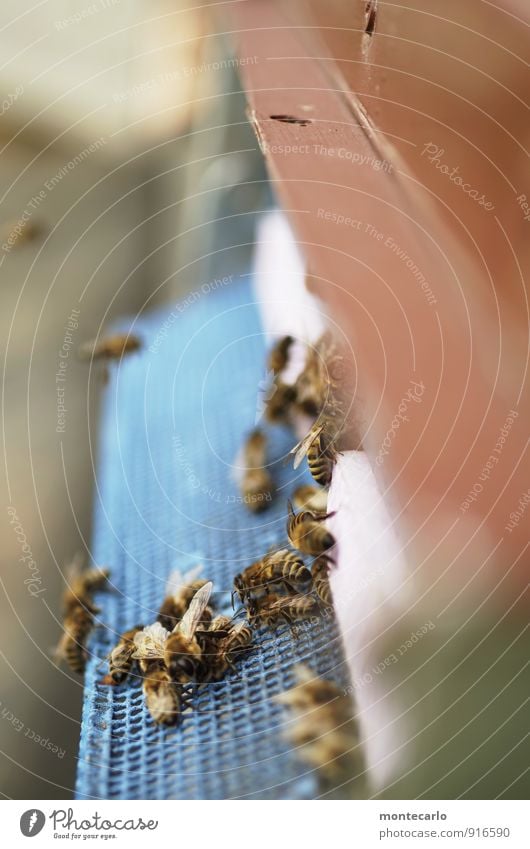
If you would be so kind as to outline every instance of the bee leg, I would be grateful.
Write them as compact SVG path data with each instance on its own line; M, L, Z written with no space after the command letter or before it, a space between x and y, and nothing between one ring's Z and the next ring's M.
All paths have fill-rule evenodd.
M237 671L237 670L234 664L241 659L244 653L252 650L257 647L254 645L248 645L250 646L241 647L236 650L234 654L233 658L229 659L227 657L226 661L227 665L233 670L231 671Z
M195 694L189 691L181 692L180 698L182 710L185 710L192 707L193 698Z
M314 522L319 522L324 521L331 517L335 516L337 511L333 511L333 512L320 515L314 517Z

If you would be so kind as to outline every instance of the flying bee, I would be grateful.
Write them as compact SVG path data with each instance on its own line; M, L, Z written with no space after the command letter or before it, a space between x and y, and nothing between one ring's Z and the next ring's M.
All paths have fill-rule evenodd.
M271 501L274 485L271 476L265 467L266 457L267 438L261 429L255 429L248 437L243 447L243 459L244 470L241 478L240 487L244 503L253 512L260 512L265 509Z
M331 607L333 603L329 581L329 559L324 553L314 560L311 570L314 590L324 605Z
M259 600L251 599L248 605L249 620L251 624L265 625L274 628L283 623L293 625L296 621L308 618L318 614L319 610L318 602L313 596L300 594L284 597L272 595Z
M202 653L200 644L195 634L200 623L204 621L203 613L207 607L213 586L212 582L208 582L195 593L188 609L181 620L173 630L167 640L163 657L167 668L173 680L178 683L184 683L194 680L198 674Z
M244 621L233 625L225 639L221 642L219 653L221 660L225 662L228 667L233 670L235 661L246 651L252 647L252 630L248 622Z
M55 657L57 661L64 660L73 671L80 674L84 671L88 655L86 645L90 633L93 627L94 618L92 613L82 604L78 604L70 609L64 620L64 631L55 651Z
M142 345L140 338L133 334L129 333L117 333L110 336L88 342L81 345L78 350L78 355L81 360L118 360L140 349Z
M42 222L36 222L31 219L20 219L6 222L1 226L1 238L3 243L7 242L13 247L19 247L41 237L44 233L46 228Z
M138 625L122 634L117 644L111 651L108 658L109 662L109 673L100 683L112 685L118 685L124 683L130 674L135 661L133 657L136 647L134 640L136 634L142 631L144 626Z
M272 424L290 424L294 405L297 396L295 386L287 384L277 379L274 390L267 400L264 413L266 420Z
M293 495L293 503L296 508L310 510L316 513L327 513L327 490L310 485L301 485L295 491Z
M179 570L174 570L170 575L166 587L166 595L158 613L157 620L170 632L183 617L190 604L193 597L197 591L207 583L206 579L201 579L197 577L201 570L202 566L198 566L183 575ZM204 618L208 615L206 610Z
M288 506L287 533L290 541L294 548L304 553L317 556L327 551L335 545L335 539L322 523L335 514L319 514L306 510L301 511L297 514L294 513L290 500Z
M292 336L286 335L278 340L269 352L268 361L268 367L275 375L281 372L286 368L289 358L289 352L294 340Z
M295 455L294 462L294 469L298 468L304 457L307 456L308 468L315 481L323 487L327 487L331 482L332 475L338 452L334 445L336 438L328 420L324 419L323 421L315 423L305 438L300 441L290 452Z

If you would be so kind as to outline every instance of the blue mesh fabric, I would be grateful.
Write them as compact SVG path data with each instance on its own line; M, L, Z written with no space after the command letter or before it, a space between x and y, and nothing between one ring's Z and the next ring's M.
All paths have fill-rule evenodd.
M87 668L77 782L77 798L143 799L312 798L318 794L316 774L301 762L281 733L289 717L271 697L294 684L293 664L305 660L316 673L346 684L346 669L334 620L303 624L296 639L288 629L257 631L255 648L240 665L240 673L199 689L179 728L169 729L154 725L147 711L138 681L114 689L98 684L104 672L100 664L123 630L155 620L169 571L203 562L204 575L215 582L215 603L221 612L229 611L232 576L273 546L285 541L286 497L308 476L283 461L292 444L292 434L281 428L270 429L270 458L279 493L269 509L257 517L239 502L232 466L245 434L255 425L260 383L265 377L265 340L250 282L244 277L207 292L199 291L173 311L171 325L166 312L139 319L132 329L144 339L144 349L113 368L106 392L100 440L93 546L94 562L111 567L114 591L97 595L101 613L89 646L91 655Z

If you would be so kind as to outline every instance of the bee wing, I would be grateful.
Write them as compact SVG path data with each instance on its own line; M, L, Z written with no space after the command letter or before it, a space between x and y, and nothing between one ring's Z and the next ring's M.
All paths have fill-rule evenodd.
M294 469L297 469L314 441L318 438L323 429L323 425L316 428L312 428L310 432L290 451L291 454L295 454L294 463Z
M203 567L200 563L195 566L186 572L184 576L184 580L186 584L191 584L200 577Z
M175 630L177 629L191 640L201 619L203 613L208 604L212 589L214 584L210 581L196 592L189 606L180 623L176 626Z
M167 581L166 586L166 596L173 596L177 594L182 588L185 580L184 577L179 569L174 569L170 574Z
M198 578L202 570L202 564L198 564L184 574L178 569L173 570L170 574L166 586L166 592L167 596L179 596L181 592Z
M82 552L78 551L73 557L71 561L65 566L65 577L68 585L72 584L74 580L80 576L84 570L85 562Z
M166 644L169 633L160 623L154 623L135 634L134 639L135 651L132 658L139 659L152 659L163 658Z
M82 344L78 347L77 353L79 360L89 360L93 356L95 349L95 339L90 341Z

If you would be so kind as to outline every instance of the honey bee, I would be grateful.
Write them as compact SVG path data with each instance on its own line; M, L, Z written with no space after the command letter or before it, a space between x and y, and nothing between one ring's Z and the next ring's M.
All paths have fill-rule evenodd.
M164 653L170 634L161 624L157 622L136 633L133 640L135 645L134 659L138 660L143 677L143 690L147 707L155 723L170 726L177 725L180 721L184 701L182 688L173 681L164 662Z
M287 335L278 340L269 352L268 361L268 368L275 374L282 372L286 367L288 362L290 349L294 341L293 336Z
M144 673L143 688L146 704L154 722L171 727L180 723L184 702L182 689L179 685L174 683L162 660L154 660L149 663Z
M319 610L318 603L313 596L300 594L284 597L272 594L259 600L251 599L248 604L248 612L250 624L266 625L274 629L281 623L292 625L298 620L306 619L318 614Z
M243 653L251 648L252 631L247 622L240 622L233 626L232 620L224 616L220 616L215 618L205 635L206 639L203 645L203 654L201 662L200 679L201 683L221 680L229 669L235 669L235 662Z
M267 554L260 560L250 566L234 578L234 591L239 597L243 605L263 589L267 593L270 586L279 585L291 593L306 592L310 589L312 580L311 574L299 556L294 552L286 548Z
M232 605L234 595L238 596L242 604L245 605L247 601L256 591L263 588L263 584L261 580L260 572L261 568L261 561L258 561L245 569L243 573L237 574L234 578L234 589L232 595Z
M299 665L294 668L297 680L296 686L275 697L275 701L285 705L293 712L296 721L288 723L286 735L292 744L300 748L300 755L309 764L318 769L321 781L331 783L332 788L342 781L345 786L341 791L347 799L366 792L366 781L364 775L364 762L360 746L358 728L350 698L334 682L316 677L305 665Z
M36 222L30 219L24 220L14 220L6 222L2 225L2 231L1 238L2 242L11 242L12 247L19 247L41 237L47 228L40 222Z
M173 681L180 683L184 683L194 680L197 676L202 654L201 646L195 634L196 630L203 619L204 612L207 607L213 584L209 581L195 593L187 611L168 637L163 657L167 668Z
M203 659L207 661L208 657L216 653L220 640L226 637L232 625L232 619L224 615L218 615L209 623L207 623L205 628L198 628L196 632L196 636L200 646Z
M298 408L307 414L316 417L330 407L335 408L339 405L336 390L341 387L346 376L346 368L344 358L339 352L335 341L328 330L319 338L315 344L307 347L306 360L305 364L295 383L297 397L296 402Z
M327 704L335 699L342 701L343 693L334 682L316 676L306 664L296 664L294 668L297 685L276 696L275 700L303 713L319 705Z
M84 672L88 654L86 647L88 637L93 627L94 615L84 605L78 604L70 609L64 621L64 632L55 651L55 657L57 661L64 660L73 671L79 674Z
M241 480L240 486L244 502L252 512L260 512L267 507L271 500L274 487L271 476L265 467L267 438L261 430L255 429L246 440L243 450L243 461L245 468Z
M174 570L169 577L166 587L166 595L158 613L157 620L170 632L183 617L190 604L194 594L208 582L197 577L201 570L202 566L197 566L184 575L178 570ZM209 609L205 609L203 619L207 618Z
M274 391L267 400L264 414L267 421L272 424L290 424L292 418L293 408L297 395L295 387L278 380L275 385Z
M63 596L63 606L65 618L69 610L73 610L78 606L82 606L89 612L95 615L99 612L99 608L94 604L92 597L92 593L105 587L108 581L110 574L109 570L97 567L92 569L83 570L79 570L75 564L70 567L68 582L68 587Z
M306 510L301 511L297 514L294 513L291 502L288 502L287 534L294 548L304 553L316 556L320 555L332 548L335 544L335 539L322 523L335 514L319 514Z
M64 631L55 651L56 661L65 660L72 670L81 674L85 668L87 657L86 643L94 624L94 617L99 611L92 598L92 593L106 585L110 574L108 570L99 568L83 569L80 556L76 556L67 571L68 581L68 586L63 595L63 623Z
M309 510L316 513L327 513L327 492L325 489L316 487L311 485L301 485L295 491L293 495L293 503L296 508Z
M122 634L118 643L111 651L109 657L109 673L102 681L103 684L117 685L124 683L130 674L135 661L133 657L136 647L134 640L137 633L141 632L145 626L138 625Z
M78 355L80 359L87 360L118 360L125 356L138 350L143 346L140 338L130 333L116 333L114 335L90 341L80 346L78 350Z
M311 570L314 590L324 605L331 607L333 603L329 581L329 560L327 556L323 554L316 558L313 563Z
M296 406L305 413L311 416L318 416L325 403L328 387L327 383L322 374L322 363L320 354L317 345L307 347L306 361L303 369L295 382L296 398Z
M329 420L325 419L319 423L318 420L310 430L306 437L293 448L290 453L295 455L294 462L294 469L298 468L304 457L307 456L308 466L310 472L315 481L323 487L327 487L331 483L332 475L338 452L335 447L336 433L334 436Z

